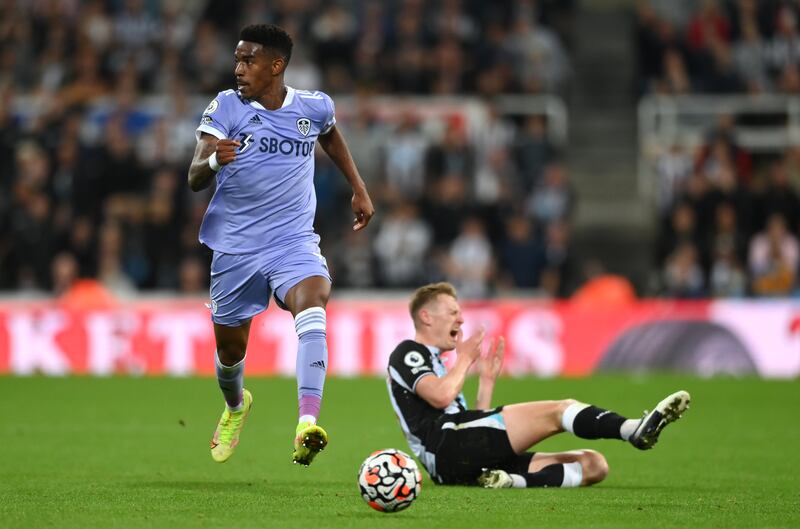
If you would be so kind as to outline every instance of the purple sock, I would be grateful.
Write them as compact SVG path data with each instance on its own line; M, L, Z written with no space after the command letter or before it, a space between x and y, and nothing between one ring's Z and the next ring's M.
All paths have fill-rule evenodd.
M316 419L319 415L328 359L326 339L326 317L325 310L321 307L313 307L300 312L295 319L295 325L299 340L296 366L298 389L299 416L311 415Z
M226 366L221 363L218 354L215 354L216 366L216 374L219 385L229 409L233 411L238 411L242 403L244 370L244 359L232 366Z
M313 416L315 419L319 417L321 402L321 398L313 395L307 395L299 397L299 417L308 416Z

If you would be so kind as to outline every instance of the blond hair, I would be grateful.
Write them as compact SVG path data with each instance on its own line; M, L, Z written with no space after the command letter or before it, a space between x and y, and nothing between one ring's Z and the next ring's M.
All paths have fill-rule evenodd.
M418 315L421 309L442 294L451 296L457 300L457 295L455 287L451 284L447 282L439 282L426 285L419 288L413 293L409 306L409 310L416 329L419 325Z

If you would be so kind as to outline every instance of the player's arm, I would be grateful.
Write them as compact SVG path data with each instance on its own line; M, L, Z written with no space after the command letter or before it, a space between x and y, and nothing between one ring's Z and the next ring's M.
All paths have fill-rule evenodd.
M444 376L426 376L418 381L415 390L416 394L422 398L433 407L439 409L444 409L454 401L461 391L470 367L480 357L482 342L485 332L482 328L467 340L463 342L459 340L456 350L457 356L455 364Z
M234 161L236 156L235 150L240 145L239 141L227 139L218 139L212 135L202 131L189 169L188 180L191 190L196 192L208 187L221 167Z
M365 184L358 171L343 136L334 124L327 133L318 137L318 142L334 163L344 175L353 190L353 196L351 202L352 209L355 215L353 229L357 231L365 227L373 216L375 212Z
M496 380L502 368L504 353L504 339L501 335L497 340L490 343L488 352L486 356L482 356L479 361L479 382L476 403L476 409L487 409L491 408L491 402Z

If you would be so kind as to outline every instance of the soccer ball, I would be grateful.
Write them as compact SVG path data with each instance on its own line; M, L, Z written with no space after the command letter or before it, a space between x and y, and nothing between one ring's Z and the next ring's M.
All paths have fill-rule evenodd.
M400 450L392 449L385 449L374 452L361 464L358 474L358 480L361 496L372 508L382 512L395 512L406 509L419 495L422 479L420 471L415 461L408 455Z

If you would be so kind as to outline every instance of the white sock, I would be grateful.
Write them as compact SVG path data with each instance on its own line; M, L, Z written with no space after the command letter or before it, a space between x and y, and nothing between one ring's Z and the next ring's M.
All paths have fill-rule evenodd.
M304 415L300 417L299 416L298 423L309 422L313 424L316 424L316 418L312 415Z
M567 463L563 464L564 472L564 478L561 487L564 488L579 487L582 482L582 467L580 462L574 462L572 463Z
M561 420L562 426L567 432L574 433L573 425L575 418L579 412L590 406L584 403L577 402L568 406L564 411Z
M521 475L517 474L510 473L509 475L512 479L512 488L527 488L527 483L525 477Z
M629 439L641 422L641 419L627 419L622 425L620 429L620 435L624 441L629 441Z

